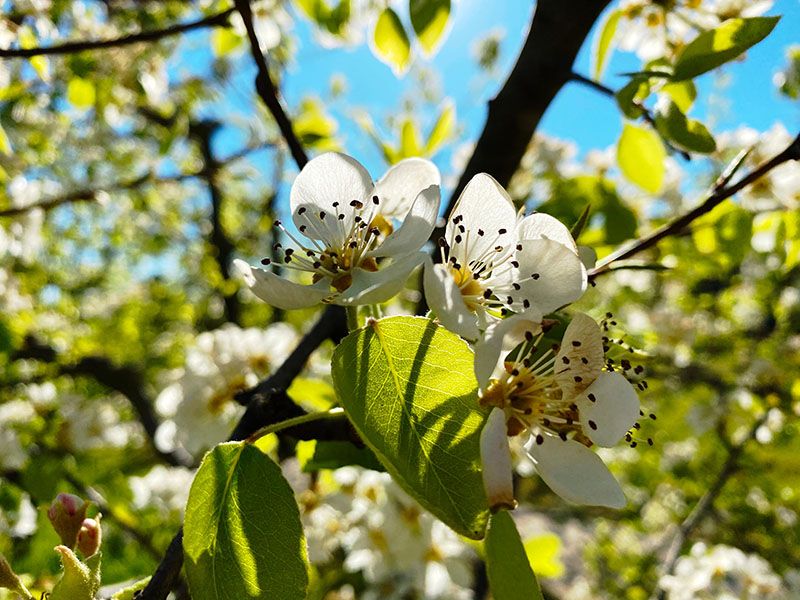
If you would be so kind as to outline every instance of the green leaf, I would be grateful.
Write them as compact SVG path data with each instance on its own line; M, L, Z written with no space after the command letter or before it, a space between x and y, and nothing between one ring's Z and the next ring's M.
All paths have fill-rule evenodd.
M0 152L9 156L12 152L12 147L8 135L0 123Z
M325 110L324 105L319 98L310 97L302 99L301 110L294 119L293 124L294 130L303 146L309 146L320 151L337 149L338 145L335 139L335 135L339 124Z
M67 100L75 107L84 110L93 106L96 98L95 87L92 81L77 77L70 80L67 86Z
M451 9L451 0L409 0L409 9L412 26L423 50L428 55L433 54L443 39Z
M507 511L503 510L493 515L484 544L487 572L491 592L494 600L542 600L542 594L513 519Z
M425 153L430 156L436 152L454 134L456 122L456 111L454 103L448 100L443 103L443 106L438 118L431 131L426 144Z
M650 129L626 123L617 146L617 157L619 166L624 176L645 191L656 194L662 190L664 180L666 151L659 135Z
M651 87L648 78L643 76L635 76L615 94L615 98L620 109L627 118L636 119L640 117L643 111L640 105L650 95Z
M402 75L407 69L410 63L411 55L411 48L408 36L397 14L390 8L385 8L376 21L373 37L373 51L380 60L390 66L396 75Z
M344 466L353 465L361 466L368 469L379 471L385 471L383 466L372 451L367 447L358 447L348 441L329 441L317 440L311 456L302 466L303 472L311 472L323 469L336 469Z
M205 456L192 485L186 509L183 545L186 558L185 568L192 596L195 600L220 600L254 598L304 599L308 581L306 547L297 507L292 490L282 475L279 467L256 447L241 442L220 444Z
M400 158L414 157L421 155L422 149L419 131L412 118L404 118L401 126L400 147Z
M580 235L583 231L588 222L588 218L591 211L591 204L587 203L584 209L581 213L577 220L570 229L570 233L573 239L577 240Z
M686 46L677 57L672 78L674 82L696 77L734 59L767 36L774 28L780 17L754 17L729 19L716 28L701 34Z
M622 13L620 10L613 10L608 15L597 37L592 59L593 59L592 75L594 79L599 81L601 79L607 64L609 54L616 32L619 20Z
M232 28L218 27L213 30L211 39L212 43L212 51L216 57L222 57L230 53L241 45L243 40Z
M668 83L661 88L660 92L670 97L675 104L679 107L682 112L687 113L693 105L697 94L696 87L691 79L680 82Z
M337 394L355 429L398 483L423 506L457 532L472 539L483 538L488 514L488 508L481 478L479 436L486 414L478 408L477 385L473 372L473 353L467 344L456 335L426 318L402 316L382 319L348 335L336 349L332 361L332 376Z
M677 105L671 101L664 103L659 103L655 115L656 128L664 137L683 149L700 153L710 153L716 151L716 143L713 137L702 123L696 120L687 118Z
M561 539L556 535L551 533L547 533L530 538L525 541L524 546L527 557L532 568L539 577L548 578L557 578L563 575L565 569L563 564L559 559L559 555L561 548Z

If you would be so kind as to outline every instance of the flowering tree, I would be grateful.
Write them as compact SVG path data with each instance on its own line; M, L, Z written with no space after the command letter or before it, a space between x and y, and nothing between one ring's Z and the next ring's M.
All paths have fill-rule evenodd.
M69 600L281 598L513 599L522 598L792 598L800 594L798 443L800 283L800 139L778 122L766 131L718 126L713 112L695 108L710 95L707 79L736 69L775 34L798 26L779 17L785 3L720 0L539 0L513 65L501 66L501 34L493 30L460 53L494 96L477 135L457 102L436 92L434 57L457 37L470 3L433 0L382 3L344 0L153 2L6 1L0 21L0 302L0 598ZM347 84L370 87L358 72L306 90L293 102L283 100L289 72L311 68L296 58L304 43L320 53L364 47L372 53L358 59L410 80L412 95L385 120L351 105ZM568 83L578 84L584 107L611 101L621 115L616 145L577 154L573 143L545 135L539 123ZM775 87L762 93L798 97L797 46L773 64ZM356 136L385 164L373 172L351 155ZM606 69L622 56L633 67L609 87ZM590 70L579 74L583 46L591 49Z

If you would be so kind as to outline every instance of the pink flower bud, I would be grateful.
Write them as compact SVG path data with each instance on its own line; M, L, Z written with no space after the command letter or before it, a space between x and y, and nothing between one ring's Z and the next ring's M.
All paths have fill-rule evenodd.
M88 518L84 519L80 530L77 537L77 549L87 558L92 556L99 550L102 540L102 533L100 525L100 520L101 516L99 513L94 519Z
M60 493L53 502L48 510L48 517L54 529L59 536L63 545L69 548L74 548L77 540L78 534L85 518L88 505L80 498L72 494Z

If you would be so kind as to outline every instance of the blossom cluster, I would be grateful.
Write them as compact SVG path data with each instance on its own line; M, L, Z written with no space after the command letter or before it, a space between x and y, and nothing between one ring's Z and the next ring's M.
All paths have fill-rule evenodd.
M624 437L631 443L630 431L639 415L639 401L631 382L637 375L628 361L617 368L606 355L610 341L596 321L586 314L575 314L559 342L551 348L542 342L554 321L545 317L579 299L588 287L587 264L569 229L557 219L543 213L521 214L504 188L487 173L477 174L468 182L447 218L444 234L438 241L438 263L424 249L436 225L440 200L440 174L431 162L416 158L400 161L374 184L367 170L350 156L330 152L314 158L301 170L290 191L293 228L275 224L293 245L275 244L273 255L261 264L301 272L301 281L239 261L235 262L254 293L266 302L281 309L306 308L322 302L350 306L384 303L399 293L414 270L422 266L424 295L435 320L473 345L481 405L491 411L481 439L485 486L491 507L514 506L511 459L507 436L527 435L526 448L540 475L554 491L569 501L620 508L626 503L621 488L591 446L612 446Z

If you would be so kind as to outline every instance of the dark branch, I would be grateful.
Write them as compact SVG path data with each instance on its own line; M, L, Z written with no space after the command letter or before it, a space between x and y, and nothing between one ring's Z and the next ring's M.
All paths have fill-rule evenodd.
M189 134L197 141L203 161L202 173L208 189L211 201L211 219L212 229L210 239L214 257L223 278L226 283L231 279L231 266L235 249L234 245L226 234L221 220L223 197L218 181L218 172L221 164L214 157L211 142L213 135L220 126L219 122L211 120L190 123ZM223 297L225 319L230 322L241 325L241 308L236 290L232 293L224 292Z
M0 49L0 58L27 58L37 56L70 54L84 51L126 46L143 42L151 42L197 29L210 27L227 25L229 17L233 12L233 8L195 21L177 25L161 30L142 32L108 40L95 40L68 42L47 47L11 49Z
M600 93L611 98L615 98L615 91L612 89L598 82L588 78L576 72L572 72L571 77L573 81L583 84ZM655 119L649 110L640 101L633 101L633 105L639 110L643 119L657 131ZM677 148L669 141L661 137L670 152L678 154L686 160L691 160L691 155L685 151Z
M711 192L704 202L692 210L676 218L644 237L637 240L631 244L616 251L605 258L593 269L588 273L591 279L609 270L609 265L617 261L626 259L654 246L664 238L681 233L696 219L708 213L725 200L729 198L759 179L773 169L790 160L800 161L800 135L798 135L789 146L772 158L766 161L754 169L747 175L734 184L728 185L728 178L724 177L718 180Z
M266 58L261 50L253 22L253 18L249 0L235 0L235 7L242 17L247 33L250 45L251 54L257 66L258 70L255 81L255 87L259 96L275 120L284 138L297 165L301 169L308 162L308 158L294 130L290 119L284 110L278 97L278 90L271 78Z
M159 450L155 444L155 435L160 423L153 409L153 401L146 390L144 378L141 372L131 365L117 365L107 358L100 356L86 356L71 364L59 364L59 356L55 349L32 336L27 336L22 348L12 355L12 360L25 359L32 359L56 365L58 372L65 375L90 377L102 385L119 393L126 397L135 411L154 450L164 461L173 466L192 466L193 460L186 452L178 450L167 452Z
M597 18L608 4L609 0L575 0L569 3L558 0L539 0L528 36L517 61L502 90L490 101L487 121L470 160L454 191L445 214L449 214L456 200L470 179L479 172L488 172L505 188L518 167L523 156L543 115L559 91L572 78L572 66L576 56ZM434 237L438 237L441 232L434 232Z

